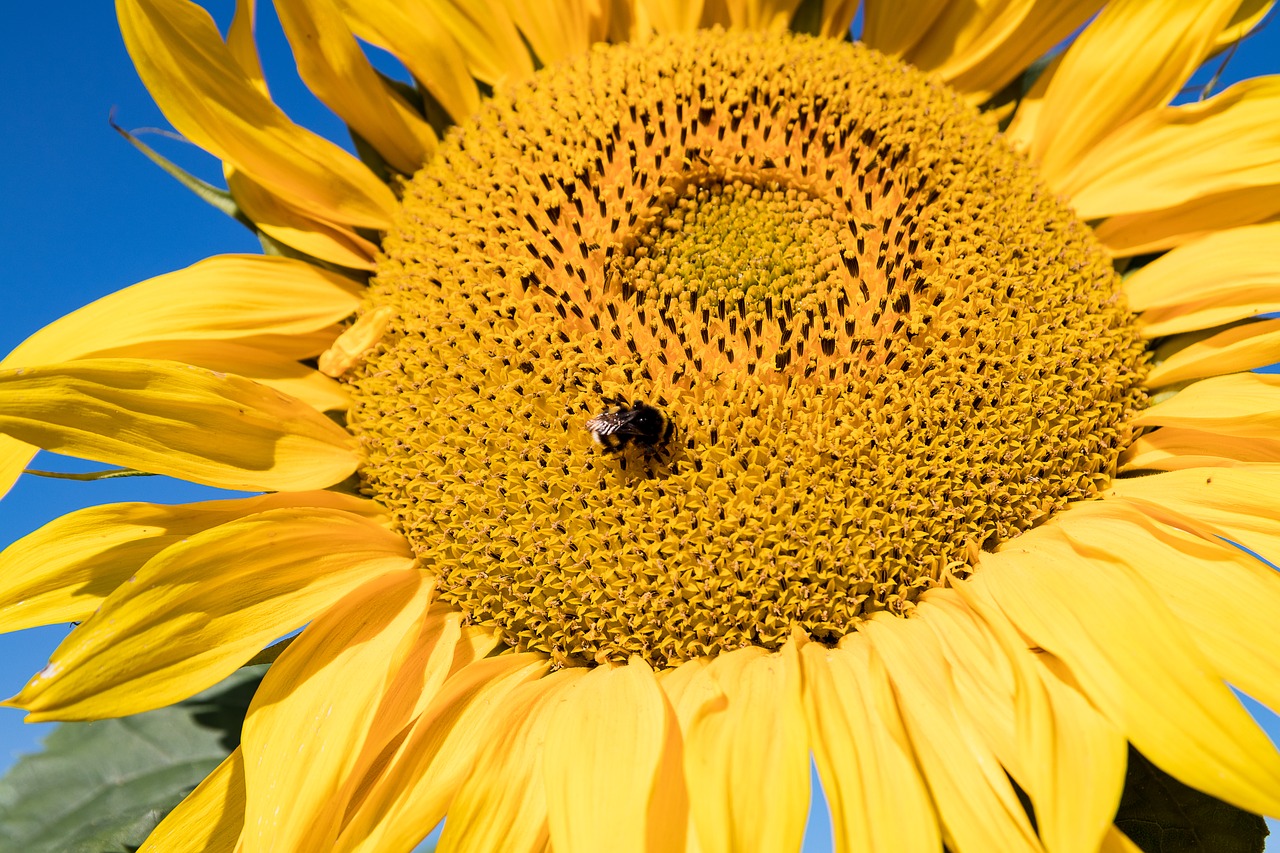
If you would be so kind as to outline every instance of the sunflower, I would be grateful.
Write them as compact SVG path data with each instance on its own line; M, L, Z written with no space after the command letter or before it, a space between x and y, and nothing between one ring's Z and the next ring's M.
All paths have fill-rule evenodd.
M0 370L0 483L9 488L39 449L257 495L185 505L118 503L70 512L0 554L0 627L81 622L11 704L38 720L89 720L154 710L211 686L272 645L274 660L245 718L241 746L156 828L145 849L408 850L444 818L443 850L797 850L802 840L814 757L840 850L1128 850L1134 846L1114 825L1130 746L1175 779L1247 811L1280 816L1280 757L1226 685L1280 710L1280 577L1253 555L1280 556L1280 379L1250 371L1275 360L1275 254L1280 238L1280 78L1251 79L1188 105L1169 105L1194 70L1255 28L1272 4L1255 0L867 4L860 43L847 37L858 4L844 0L512 2L276 0L303 81L349 125L359 157L291 122L272 101L253 43L253 0L241 0L227 37L189 0L117 0L121 29L140 76L175 129L223 162L231 210L261 237L266 255L219 256L122 290L50 324L13 351ZM408 86L375 70L358 41L391 53L414 79Z

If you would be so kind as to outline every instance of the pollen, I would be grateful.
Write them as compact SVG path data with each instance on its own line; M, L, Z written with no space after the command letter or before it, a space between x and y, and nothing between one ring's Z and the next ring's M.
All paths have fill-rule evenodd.
M373 345L343 377L354 399L348 425L364 446L363 487L386 506L445 599L516 649L542 651L564 666L624 660L637 653L657 668L751 644L776 650L798 627L820 642L836 642L876 611L907 615L922 591L968 576L976 549L993 549L1108 484L1143 399L1144 352L1109 259L1086 226L1038 182L1033 168L954 92L905 65L858 45L805 37L700 31L696 34L602 48L498 92L472 120L450 132L436 158L408 183L364 310L390 319ZM662 414L661 453L641 440L602 448L587 422L643 404Z

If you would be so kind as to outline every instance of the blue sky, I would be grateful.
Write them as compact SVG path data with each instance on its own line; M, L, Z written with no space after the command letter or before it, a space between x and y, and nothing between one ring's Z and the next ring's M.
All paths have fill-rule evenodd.
M81 305L133 283L187 265L214 253L258 251L257 242L239 225L205 205L161 172L108 127L110 110L126 129L166 126L133 71L116 26L111 2L70 4L16 2L6 9L6 49L0 53L0 103L8 126L2 138L0 237L8 260L3 285L9 318L0 327L0 351L7 352L31 332ZM70 510L88 505L125 500L183 502L225 493L152 477L88 483L25 477L0 505L0 547ZM259 30L267 76L276 97L295 120L340 141L345 139L340 123L313 99L291 73L291 60L269 9L262 9ZM0 637L0 693L11 696L39 669L70 626L58 625ZM1224 75L1227 81L1280 70L1280 24L1273 20L1264 32L1247 42ZM34 750L47 727L22 725L20 712L0 708L0 772L20 753ZM146 140L205 179L218 180L217 164L190 146L152 136ZM209 0L208 6L224 25L233 6L232 0ZM42 455L36 467L78 470L75 463ZM820 822L813 830L813 842L827 834ZM1272 719L1269 728L1274 738L1280 730Z

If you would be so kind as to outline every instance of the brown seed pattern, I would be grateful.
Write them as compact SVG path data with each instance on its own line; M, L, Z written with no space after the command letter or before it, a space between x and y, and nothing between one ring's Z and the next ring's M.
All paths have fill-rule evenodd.
M634 652L658 667L750 644L776 649L797 625L824 642L839 639L871 611L908 612L921 591L967 573L972 548L1004 542L1108 482L1143 397L1144 350L1117 295L1117 276L1087 227L1037 184L1033 171L954 92L869 49L828 40L704 31L692 36L604 48L497 95L406 187L399 226L387 238L368 306L394 309L388 335L347 378L355 400L349 424L366 449L365 487L388 506L425 566L441 576L441 595L516 648L543 650L561 662L621 661ZM584 426L593 415L636 400L654 405L675 424L668 453L603 453Z

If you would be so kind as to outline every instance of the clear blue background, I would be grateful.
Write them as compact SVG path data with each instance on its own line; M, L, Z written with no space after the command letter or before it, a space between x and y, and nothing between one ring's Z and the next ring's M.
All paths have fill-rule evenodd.
M77 307L140 280L180 268L215 253L259 251L257 243L243 227L208 207L161 172L107 125L111 109L124 128L165 127L164 120L135 75L118 32L111 2L87 0L79 3L10 3L5 10L6 45L0 56L0 114L5 118L0 173L0 237L7 260L2 280L6 319L0 326L0 352L7 352L33 331ZM89 483L25 477L0 505L0 547L75 508L118 500L189 501L220 494L212 490L152 477ZM258 27L260 48L273 94L295 121L346 143L343 126L308 94L292 71L291 57L270 8L262 8ZM16 694L71 628L57 625L0 637L0 695ZM1224 75L1225 82L1280 71L1280 26L1273 21L1239 50ZM48 725L22 725L21 712L0 708L0 773L21 753L35 751ZM218 164L189 145L151 135L143 139L207 180L219 181ZM806 849L829 849L830 824L820 804L815 810ZM43 454L35 466L71 470L97 469ZM225 29L234 4L229 0L209 0L208 6ZM1271 820L1272 849L1280 850L1280 823ZM1274 740L1280 733L1274 717L1263 715Z

